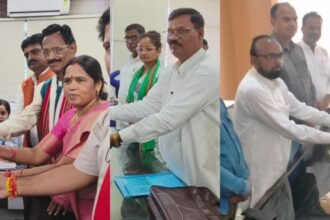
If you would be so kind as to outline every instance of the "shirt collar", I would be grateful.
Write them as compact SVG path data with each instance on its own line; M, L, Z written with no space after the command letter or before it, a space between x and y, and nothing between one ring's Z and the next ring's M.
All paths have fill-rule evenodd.
M202 48L201 47L198 51L185 61L182 63L181 63L178 61L176 62L174 66L176 70L177 70L179 74L182 73L188 72L188 70L190 70L192 66L199 62L203 56L207 55L206 54L205 50Z
M38 82L37 78L35 74L33 74L32 76L32 80L35 84L36 83ZM40 75L41 76L47 72L49 71L49 67L47 67L39 76L40 79Z

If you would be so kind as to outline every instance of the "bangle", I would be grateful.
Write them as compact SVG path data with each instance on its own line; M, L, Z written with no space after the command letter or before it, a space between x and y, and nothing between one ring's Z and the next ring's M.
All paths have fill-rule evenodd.
M7 196L10 198L16 198L17 196L17 190L16 177L14 176L10 176L12 177L7 177L6 182L6 188Z
M17 150L13 148L11 148L9 149L9 153L10 155L9 160L14 161L15 159Z
M114 133L113 135L112 133L112 139L113 143L111 143L111 147L112 146L116 148L119 148L121 143L121 139L118 133Z

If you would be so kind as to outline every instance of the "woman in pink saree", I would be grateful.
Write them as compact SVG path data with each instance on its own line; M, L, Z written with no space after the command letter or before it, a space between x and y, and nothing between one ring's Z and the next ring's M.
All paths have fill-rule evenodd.
M32 175L43 172L61 165L72 163L78 155L87 139L92 126L100 114L109 108L109 102L106 102L107 94L103 92L104 82L100 65L96 59L86 55L82 55L72 59L64 69L64 77L63 81L64 87L64 93L68 101L74 108L68 111L62 116L49 134L41 140L39 144L32 148L11 148L0 146L0 157L4 159L23 164L34 165L44 165L33 168L16 171L11 175L23 176ZM73 193L54 196L47 210L53 214L58 215L60 211L65 213L67 209L71 209L75 215L76 219L83 220L87 220L91 219L93 205L96 189L96 185L92 186Z

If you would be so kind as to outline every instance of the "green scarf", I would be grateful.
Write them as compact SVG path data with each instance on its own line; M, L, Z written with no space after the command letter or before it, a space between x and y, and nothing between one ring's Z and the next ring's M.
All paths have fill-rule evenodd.
M150 68L146 74L145 78L144 78L140 88L138 92L138 100L142 100L147 94L153 85L157 82L158 78L158 72L160 64L160 62L158 58L154 66ZM127 102L130 103L134 102L134 95L135 89L139 80L144 72L145 68L143 65L134 75L130 85L127 98ZM151 141L144 143L141 144L141 147L142 151L150 151L154 149L155 145L155 140L151 140Z

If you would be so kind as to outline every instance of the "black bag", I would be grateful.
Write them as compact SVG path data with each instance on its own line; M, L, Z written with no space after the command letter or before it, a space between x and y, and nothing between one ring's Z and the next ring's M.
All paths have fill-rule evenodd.
M172 188L156 186L152 186L150 194L148 198L149 207L151 212L152 219L161 220L220 220L219 204L219 200L208 188L204 187L194 187L192 186Z

